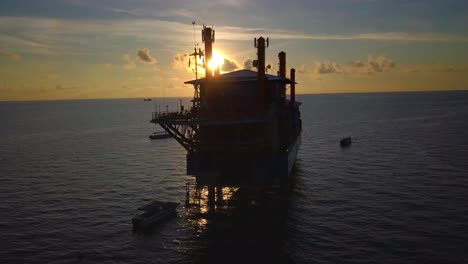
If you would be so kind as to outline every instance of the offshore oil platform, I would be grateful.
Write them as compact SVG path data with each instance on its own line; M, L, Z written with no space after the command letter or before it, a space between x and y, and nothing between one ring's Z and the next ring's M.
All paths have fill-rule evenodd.
M197 58L201 60L206 73L204 78L198 78L198 72L195 68L196 79L184 83L193 85L194 93L190 109L176 112L153 112L151 122L159 125L187 150L186 160L187 174L195 176L197 184L218 186L263 185L282 184L292 172L301 142L302 122L299 108L301 104L295 100L295 68L290 69L290 77L286 78L286 52L279 52L279 70L277 76L268 74L266 70L271 67L265 65L265 50L269 45L269 40L262 37L254 40L254 45L257 50L257 59L252 62L257 71L245 69L221 74L220 67L211 66L215 33L212 28L203 26L202 39L205 45L203 51L195 45L193 56L197 67ZM289 84L291 97L287 99L286 91Z

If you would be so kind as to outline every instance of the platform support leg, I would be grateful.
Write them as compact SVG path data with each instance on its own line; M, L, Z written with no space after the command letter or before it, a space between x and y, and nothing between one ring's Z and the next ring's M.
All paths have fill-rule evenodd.
M186 207L189 207L190 203L190 184L188 183L186 183L186 198L185 203Z

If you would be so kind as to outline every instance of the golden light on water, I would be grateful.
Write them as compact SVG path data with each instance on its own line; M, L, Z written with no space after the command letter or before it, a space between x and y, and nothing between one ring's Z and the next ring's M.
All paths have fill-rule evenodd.
M210 214L217 210L222 209L226 209L230 206L228 205L234 198L235 193L239 190L239 187L216 187L212 189L212 195L210 198L210 191L208 187L204 186L199 189L199 193L194 193L193 202L191 212L193 218L190 221L194 226L196 228L197 232L201 232L206 229L209 223Z
M239 189L239 187L225 187L221 189L222 195L222 199L225 201L227 201L233 198L234 193L238 191Z

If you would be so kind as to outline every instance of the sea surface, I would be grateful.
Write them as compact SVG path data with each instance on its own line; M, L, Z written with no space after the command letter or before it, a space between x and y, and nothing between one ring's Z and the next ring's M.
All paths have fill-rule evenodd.
M388 93L313 95L300 95L303 123L302 143L293 178L288 189L278 194L275 190L254 190L246 188L222 188L214 211L208 204L206 187L191 193L191 204L185 205L186 183L195 181L185 174L185 150L173 139L150 141L148 135L159 129L149 122L156 105L168 104L171 109L178 108L179 100L169 99L146 102L141 99L16 102L0 102L0 263L314 263L468 263L468 92L424 92L420 93ZM181 202L177 218L144 233L132 233L131 219L137 208L153 199ZM339 139L352 135L353 143L349 148L341 149Z

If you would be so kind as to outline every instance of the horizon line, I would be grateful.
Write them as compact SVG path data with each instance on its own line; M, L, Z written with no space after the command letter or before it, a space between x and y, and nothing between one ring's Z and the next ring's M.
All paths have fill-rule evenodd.
M0 103L19 102L31 102L64 101L76 101L99 100L118 100L141 99L139 100L146 99L173 99L188 98L192 98L192 96L170 96L166 97L128 97L106 98L74 98L52 99L28 99L22 100L24 99L14 100L0 100ZM372 94L395 93L432 93L455 92L468 92L468 87L463 89L438 90L412 90L390 91L366 91L344 92L331 92L319 93L321 92L313 93L298 93L295 95L324 95L357 94Z

